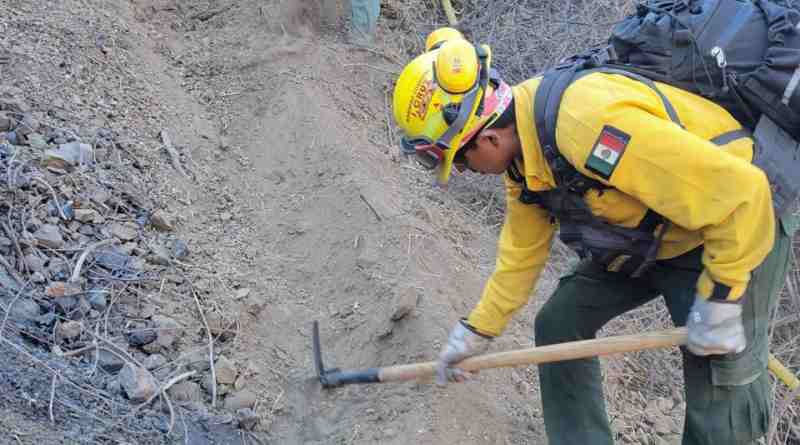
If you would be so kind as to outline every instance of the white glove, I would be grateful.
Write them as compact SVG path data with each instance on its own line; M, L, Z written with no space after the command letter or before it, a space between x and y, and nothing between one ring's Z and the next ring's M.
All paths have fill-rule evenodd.
M437 372L436 381L437 385L445 385L448 381L453 382L462 382L468 378L468 374L464 371L450 366L472 356L482 353L487 349L491 340L491 337L484 336L475 332L468 326L464 320L460 320L452 330L448 338L447 344L443 348L440 354L437 364Z
M695 355L703 356L717 354L738 353L744 350L746 346L746 341L742 319L742 308L740 304L709 301L697 295L690 311L687 322L688 334L687 348Z

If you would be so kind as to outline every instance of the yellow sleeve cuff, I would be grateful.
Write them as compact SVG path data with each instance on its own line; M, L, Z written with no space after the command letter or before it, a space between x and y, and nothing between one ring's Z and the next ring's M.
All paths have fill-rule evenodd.
M697 282L697 295L706 299L721 301L739 301L746 291L748 282L732 286L721 283L712 279L706 268L701 274Z

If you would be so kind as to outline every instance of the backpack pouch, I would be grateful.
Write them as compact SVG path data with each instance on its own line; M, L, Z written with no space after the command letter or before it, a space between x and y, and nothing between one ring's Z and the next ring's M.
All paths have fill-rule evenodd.
M768 27L769 44L762 64L752 71L740 74L738 90L745 100L753 105L755 109L764 113L795 138L800 138L800 31L797 27L800 22L800 15L797 11L779 6L770 2L758 1L756 3L764 14Z

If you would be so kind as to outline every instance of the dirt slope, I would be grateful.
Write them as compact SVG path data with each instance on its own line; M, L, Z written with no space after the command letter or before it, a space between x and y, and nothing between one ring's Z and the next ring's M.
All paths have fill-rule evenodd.
M478 256L456 251L439 233L452 223L436 212L439 205L414 194L433 195L425 184L416 184L408 178L414 167L395 159L395 148L388 145L385 85L398 65L375 53L347 46L336 33L321 33L303 9L288 10L245 0L213 20L187 28L176 11L160 10L145 19L161 26L180 22L182 29L159 40L174 67L192 75L185 86L217 113L228 150L218 155L213 191L228 201L202 211L188 223L190 232L213 231L215 236L197 239L216 263L228 264L235 277L224 277L265 296L267 305L258 317L241 317L236 340L225 353L258 369L256 381L263 399L268 437L281 443L537 443L542 433L526 417L528 402L507 385L508 373L500 372L464 387L441 390L430 384L347 388L324 393L304 380L313 374L309 337L311 320L320 320L327 361L342 367L365 367L433 359L452 322L465 313L479 289L487 268L477 270ZM407 292L419 297L415 313L395 324L388 320L398 299ZM465 239L482 236L477 225L457 228ZM218 213L225 207L234 216L217 231Z
M478 382L441 389L430 383L352 387L322 392L312 379L310 321L319 319L327 363L350 369L433 359L453 322L468 312L492 266L493 228L481 224L493 218L485 204L438 194L414 165L397 158L388 107L390 82L405 58L392 44L393 34L385 30L380 50L361 50L345 44L337 29L320 30L319 8L306 2L169 0L30 2L2 1L9 15L1 22L13 64L4 68L3 79L23 89L33 106L55 120L114 129L128 142L117 154L121 164L142 171L144 180L129 186L156 201L175 218L177 235L189 245L192 255L177 269L167 268L160 285L140 298L184 326L170 361L207 348L206 335L194 299L196 295L215 334L214 353L232 360L239 375L235 385L219 386L216 401L204 390L202 404L186 404L180 409L182 425L171 435L134 440L139 443L243 443L248 437L268 443L539 443L543 441L531 371L498 371L482 375ZM86 412L71 413L73 421L57 410L55 423L49 423L46 403L28 404L12 383L2 399L0 443L127 443L123 435L105 434ZM253 433L244 434L231 423L226 405L240 386L255 395L259 422ZM527 346L531 320L521 315L496 348ZM160 131L169 132L188 176L175 171L161 146ZM416 301L415 309L401 321L389 321L399 300ZM7 371L18 372L31 364L15 356ZM207 372L191 378L198 384L209 377ZM463 187L470 187L471 178L460 178Z

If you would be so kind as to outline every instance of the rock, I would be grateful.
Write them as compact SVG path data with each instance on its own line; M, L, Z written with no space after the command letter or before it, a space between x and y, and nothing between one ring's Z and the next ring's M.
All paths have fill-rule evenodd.
M151 254L147 256L146 261L152 264L167 266L171 263L170 252L165 246L156 244L152 246L151 250Z
M235 300L240 300L245 298L249 296L251 292L252 291L248 288L241 288L236 290L234 297Z
M137 226L129 223L114 223L111 228L111 234L115 237L123 241L130 241L136 239L139 233Z
M246 408L251 408L255 405L257 398L256 394L249 390L238 391L227 395L224 402L224 408L231 411L235 411Z
M182 381L172 386L168 391L169 395L171 396L173 401L182 402L202 402L203 398L200 386L197 383L189 381Z
M114 373L118 371L125 365L125 361L123 360L115 354L105 349L101 348L98 353L98 364L101 368L110 373Z
M95 254L95 261L99 266L112 271L122 269L126 267L131 259L131 257L123 252L119 247L112 247L107 249L102 250Z
M179 331L180 325L174 320L168 317L159 315L152 316L152 321L157 333L157 337L155 343L164 348L170 347L176 341Z
M402 290L396 303L394 312L391 316L391 321L397 321L409 314L416 308L418 296L416 290L411 288L407 288Z
M33 133L29 135L28 134L27 139L28 145L35 149L44 150L42 149L47 149L48 145L46 139L41 135L37 133Z
M57 149L45 150L45 165L48 167L54 167L59 169L68 170L75 166L90 165L94 162L94 154L91 145L75 142L68 143L59 145Z
M64 246L64 241L60 232L57 226L48 224L45 224L38 228L33 235L37 245L53 249L59 249Z
M7 112L0 112L0 132L6 132L11 131L16 124L16 120Z
M51 257L47 269L50 275L54 280L59 281L65 281L69 278L72 271L70 267L71 266L66 260L59 258L55 258Z
M173 244L172 252L175 259L182 259L188 256L189 252L188 245L183 241L179 239L176 239Z
M252 431L259 422L259 418L255 412L250 408L246 408L237 410L237 415L239 422L239 427L245 430Z
M239 375L236 379L235 383L233 384L233 388L238 391L243 389L246 385L247 384L247 380L243 375Z
M34 283L38 284L42 284L46 282L46 278L44 276L41 272L34 272L31 276L31 281Z
M136 366L131 363L126 363L121 369L118 377L121 385L127 396L131 401L138 402L142 402L150 398L157 390L157 383L151 373L145 369Z
M9 316L12 319L21 322L30 321L34 321L38 319L40 315L40 307L36 302L28 298L18 298L12 307Z
M169 232L174 230L174 225L171 219L161 210L156 210L150 217L150 225L154 227L157 230L164 232Z
M102 223L103 218L96 209L90 209L80 208L74 210L74 216L77 221L84 223Z
M135 329L128 334L128 343L132 346L138 347L146 345L151 343L156 340L157 336L156 332L152 329L145 328Z
M108 293L107 291L99 289L93 289L88 291L88 301L91 307L96 310L100 312L104 312L107 306L107 300L106 296Z
M24 257L24 260L29 269L35 272L43 272L45 269L45 260L36 255L32 254L29 254Z
M64 282L51 282L45 290L45 294L53 298L68 297L74 296L83 292L80 286L76 284Z
M224 356L219 356L215 363L215 371L217 383L224 384L234 384L236 380L237 372L235 364Z
M229 212L222 212L219 216L221 221L225 222L230 221L233 217L233 215Z
M194 370L198 372L202 372L206 371L210 369L210 365L209 361L208 352L206 349L202 349L193 351L186 355L184 359L186 363L186 367L190 370Z
M73 321L69 321L57 324L56 329L56 335L58 338L70 340L79 337L81 334L83 329L83 325L81 322Z
M167 360L165 356L161 354L155 353L157 354L152 354L147 356L142 362L143 366L147 369L152 371L152 370L160 368L167 364Z

